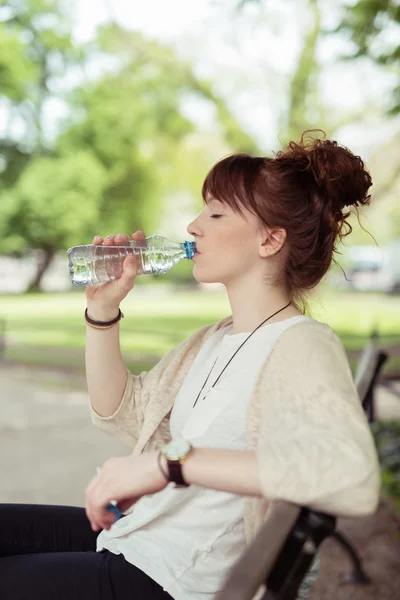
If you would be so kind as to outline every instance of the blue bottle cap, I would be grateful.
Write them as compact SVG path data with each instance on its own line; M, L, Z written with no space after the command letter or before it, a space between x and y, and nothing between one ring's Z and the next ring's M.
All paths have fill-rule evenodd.
M194 255L196 252L196 242L185 241L184 243L184 247L186 251L186 257L189 259L191 259Z

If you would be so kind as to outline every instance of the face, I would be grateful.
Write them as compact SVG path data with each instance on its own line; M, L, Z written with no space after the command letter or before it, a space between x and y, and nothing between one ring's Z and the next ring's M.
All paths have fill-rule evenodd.
M235 212L228 206L215 199L209 199L202 212L187 228L188 233L195 237L196 245L200 254L193 258L193 275L197 281L205 283L222 283L226 285L243 277L247 278L252 272L257 273L265 269L260 252L260 245L263 239L259 224L259 219L248 210L243 209L244 217Z

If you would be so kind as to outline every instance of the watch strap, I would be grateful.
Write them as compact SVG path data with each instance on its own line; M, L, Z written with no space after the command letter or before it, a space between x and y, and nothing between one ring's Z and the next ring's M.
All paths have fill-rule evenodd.
M182 468L182 463L178 460L172 460L167 458L167 462L169 474L169 480L175 483L175 487L189 487L190 484L186 483L183 477Z
M168 456L168 444L162 448L161 447L161 452L164 456L166 460L168 470L168 474L167 479L171 482L175 483L175 487L189 487L190 485L185 480L183 476L182 469L182 465L193 448L193 447L189 442L189 448L186 452L179 456L173 458ZM162 472L166 475L164 469L161 464L161 458L159 464Z

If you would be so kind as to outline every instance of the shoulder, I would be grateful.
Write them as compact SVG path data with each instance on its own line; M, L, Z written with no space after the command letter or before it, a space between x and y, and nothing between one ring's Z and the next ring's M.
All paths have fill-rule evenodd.
M331 376L346 371L348 375L351 373L345 349L338 335L328 324L312 319L308 319L295 324L283 331L274 344L267 359L266 364L269 375L275 376L279 373L292 375L308 373L313 375L316 381L320 375L330 372Z
M279 351L279 347L285 347L295 345L296 348L301 347L309 348L315 345L329 345L343 347L341 340L336 333L327 323L321 322L310 317L309 319L297 322L282 332L273 347L272 351Z

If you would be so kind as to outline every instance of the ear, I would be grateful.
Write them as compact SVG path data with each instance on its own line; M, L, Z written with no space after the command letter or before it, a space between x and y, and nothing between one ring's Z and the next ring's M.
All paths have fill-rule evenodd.
M287 235L285 229L279 228L270 228L264 231L262 238L261 245L259 249L260 256L265 257L272 256L280 252L286 241Z

